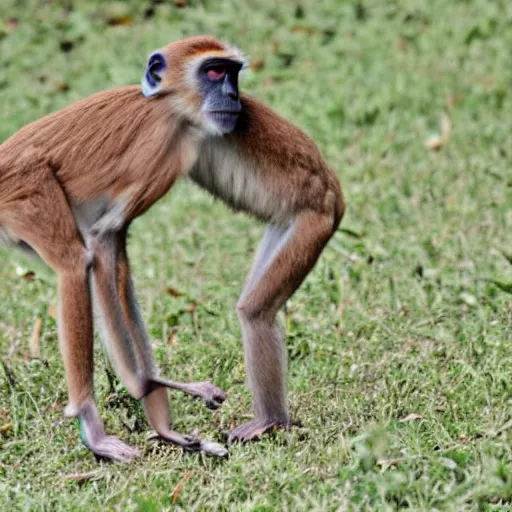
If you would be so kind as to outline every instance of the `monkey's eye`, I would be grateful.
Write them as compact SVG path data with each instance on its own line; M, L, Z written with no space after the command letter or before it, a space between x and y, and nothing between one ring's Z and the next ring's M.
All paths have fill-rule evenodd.
M212 81L218 81L222 79L225 75L226 73L226 68L221 66L216 66L218 67L213 67L209 69L208 68L207 74L208 78Z

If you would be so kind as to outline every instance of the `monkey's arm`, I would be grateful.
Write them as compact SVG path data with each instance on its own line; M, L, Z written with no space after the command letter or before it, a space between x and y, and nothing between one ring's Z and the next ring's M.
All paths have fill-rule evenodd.
M328 167L314 143L302 131L285 120L261 102L243 93L241 100L243 109L235 132L223 139L213 139L203 146L198 163L191 175L200 185L214 193L239 210L246 211L269 223L245 287L237 306L243 337L247 376L253 399L254 420L237 427L230 435L230 441L253 439L276 425L286 425L290 422L286 399L286 352L283 333L277 321L277 312L300 285L314 266L327 242L336 230L343 214L344 206L340 185L335 175Z
M237 307L243 334L247 374L253 397L253 406L255 419L239 426L231 432L229 438L230 442L251 440L277 425L288 425L290 420L287 409L285 380L286 364L286 350L284 344L284 336L277 321L277 312L300 285L315 264L322 250L332 234L333 226L333 217L310 212L301 213L287 228L268 227L245 288L238 302Z

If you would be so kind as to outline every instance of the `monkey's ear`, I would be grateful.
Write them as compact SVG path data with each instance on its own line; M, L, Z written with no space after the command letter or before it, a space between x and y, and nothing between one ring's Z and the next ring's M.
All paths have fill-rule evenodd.
M142 79L142 93L147 97L155 95L160 91L161 87L162 74L166 67L165 57L160 52L155 52L149 57L144 75Z

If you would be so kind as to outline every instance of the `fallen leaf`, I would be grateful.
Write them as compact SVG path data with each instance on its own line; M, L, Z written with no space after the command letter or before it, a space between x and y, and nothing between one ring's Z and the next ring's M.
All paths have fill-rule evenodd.
M35 279L35 272L31 271L27 271L23 276L24 279L31 281Z
M173 328L173 330L172 330L168 340L169 344L173 347L177 347L178 345L178 330L177 328Z
M405 417L399 420L399 423L403 423L411 421L420 420L424 419L424 417L423 416L416 413L410 413Z
M478 302L476 297L473 295L466 292L462 292L459 296L459 299L463 302L469 306L475 306Z
M180 297L184 295L184 293L180 292L177 290L171 287L168 287L166 290L167 294L168 294L174 297Z
M460 104L464 101L464 97L460 94L453 94L448 97L446 101L448 106L448 107L452 108Z
M8 423L1 426L0 427L0 432L2 433L6 433L11 430L12 426L12 424L10 423Z
M53 86L55 91L60 92L64 92L68 91L70 87L68 83L63 80L57 80L54 84Z
M264 66L264 60L260 58L261 59L254 59L254 60L250 62L250 68L255 71L260 71Z
M444 145L445 146L449 139L451 134L451 123L448 117L444 113L441 117L440 125L441 133L432 136L427 139L424 145L429 149L437 151L441 149Z
M266 77L261 82L264 87L272 87L274 86L276 82L270 77Z
M305 25L300 24L296 24L291 27L291 32L294 33L301 33L312 34L316 32L315 28Z
M407 50L409 45L409 41L403 37L399 37L393 42L393 46L395 50L399 51L403 51Z
M100 471L89 471L91 472L81 473L75 473L66 475L62 475L61 478L62 480L83 482L88 481L99 475Z
M444 113L441 117L441 134L445 142L447 142L450 137L451 133L451 123L449 118Z
M14 18L11 18L5 21L5 25L8 29L13 30L17 28L19 24L19 23L18 19Z
M29 343L30 357L36 359L40 358L40 337L43 323L41 318L37 317L33 327Z
M55 320L57 320L58 312L56 303L52 303L48 306L47 315L49 316Z
M405 457L395 457L397 458L384 459L380 459L376 461L376 465L380 467L385 466L395 466L399 463L404 461L408 459Z
M442 137L438 135L433 135L426 140L425 145L428 149L429 149L437 151L441 149L444 143Z
M179 499L179 495L182 489L185 482L190 479L192 475L192 471L188 471L185 475L177 484L173 491L172 496L173 504L175 505Z
M108 25L115 26L133 24L133 16L131 15L129 6L120 1L116 1L105 4L102 9L102 14L104 19Z

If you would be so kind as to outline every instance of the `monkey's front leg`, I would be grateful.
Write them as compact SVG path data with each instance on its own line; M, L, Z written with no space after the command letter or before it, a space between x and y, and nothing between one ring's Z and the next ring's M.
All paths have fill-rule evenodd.
M276 316L279 309L299 286L315 264L323 248L335 229L333 217L310 212L301 215L286 229L271 226L267 229L245 289L237 306L243 336L247 376L253 399L254 419L235 428L229 435L229 441L248 441L259 437L264 433L276 426L287 426L290 420L286 402L286 351L283 334L278 324Z

